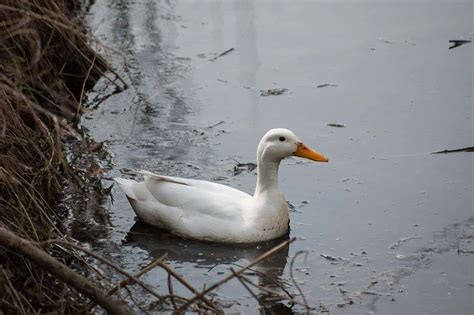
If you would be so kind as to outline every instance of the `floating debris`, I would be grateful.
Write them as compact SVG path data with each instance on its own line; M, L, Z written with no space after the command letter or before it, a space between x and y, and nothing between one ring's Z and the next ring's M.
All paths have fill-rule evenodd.
M386 44L393 44L396 42L393 40L391 40L383 38L379 38L379 42L380 41Z
M328 255L324 254L320 254L320 256L330 261L338 261L338 258Z
M208 60L210 61L214 61L221 57L222 57L228 54L234 50L236 49L233 48L231 48L214 57Z
M288 200L287 202L288 208L290 212L296 212L301 213L300 209L302 208L308 204L308 201L304 200L300 202L300 204L296 206L290 202Z
M222 120L218 122L207 127L207 129L211 129L215 127L225 123L226 122Z
M274 88L276 89L260 90L260 95L263 96L276 96L281 95L288 91L288 89L284 88Z
M401 239L397 241L398 242L390 246L390 249L395 249L399 247L400 247L401 244L407 242L411 240L422 239L419 237L404 237L406 238L401 238Z
M337 87L338 86L337 84L329 83L326 83L318 85L317 84L316 88L333 87Z
M457 252L459 256L460 253L469 254L474 254L474 250L468 250L462 249L458 249Z
M288 208L290 212L297 212L296 207L296 206L291 203L292 202L287 201Z
M473 41L470 40L450 40L448 41L454 45L452 46L450 46L449 49L452 49L463 45L469 43Z
M474 152L474 147L467 147L463 148L450 150L444 150L430 153L433 154L441 154L448 153L465 152Z
M234 176L238 175L244 171L251 172L257 168L257 165L254 163L238 163L238 164L234 166L233 173Z
M337 123L331 123L327 124L327 126L339 128L344 128L345 126L345 125Z
M364 290L366 291L361 291L362 294L370 295L381 296L390 296L390 294L386 293L384 293L372 291Z

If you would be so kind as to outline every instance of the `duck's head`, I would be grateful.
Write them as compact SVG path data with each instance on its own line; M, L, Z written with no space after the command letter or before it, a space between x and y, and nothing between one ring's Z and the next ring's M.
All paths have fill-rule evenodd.
M293 156L297 156L319 162L328 162L328 158L307 146L290 130L282 128L270 129L265 135L264 135L259 144L257 152L257 158L260 159L270 160L278 162L286 157Z

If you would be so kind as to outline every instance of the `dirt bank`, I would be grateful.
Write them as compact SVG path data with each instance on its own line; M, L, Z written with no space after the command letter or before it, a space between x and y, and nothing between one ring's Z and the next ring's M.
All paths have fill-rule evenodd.
M69 137L81 138L74 125L82 110L84 92L91 88L107 68L107 64L89 45L89 40L84 28L79 1L5 0L0 6L0 104L0 226L26 239L37 242L61 237L65 231L61 223L66 211L60 207L61 194L65 186L78 179L66 161L64 148L65 140ZM76 311L84 300L67 285L56 277L44 271L22 255L7 249L3 239L0 251L0 309L6 312L23 313L55 311L59 313ZM77 260L70 250L47 247L47 252L66 265L70 265Z

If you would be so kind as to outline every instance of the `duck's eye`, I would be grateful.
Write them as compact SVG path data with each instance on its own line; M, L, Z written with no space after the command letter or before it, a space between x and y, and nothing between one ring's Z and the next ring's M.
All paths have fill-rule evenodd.
M278 139L282 142L284 142L286 140L285 137L282 136Z

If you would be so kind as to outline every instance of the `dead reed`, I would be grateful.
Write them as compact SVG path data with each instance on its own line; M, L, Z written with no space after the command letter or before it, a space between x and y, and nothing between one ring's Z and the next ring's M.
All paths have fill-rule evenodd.
M84 91L91 88L108 67L105 61L91 49L80 15L79 1L55 0L3 0L0 7L0 225L26 239L40 241L61 236L64 231L61 225L65 212L59 207L60 194L67 179L73 176L65 159L63 145L65 138L76 134L72 126L82 111ZM49 274L34 267L28 259L4 248L0 252L0 309L6 312L23 313L42 311L56 311L63 312L76 310L78 296L73 296L65 284ZM58 249L51 249L50 253L68 265L75 257Z

